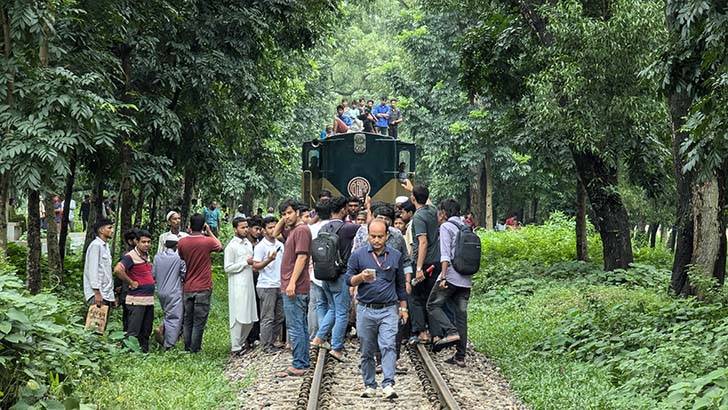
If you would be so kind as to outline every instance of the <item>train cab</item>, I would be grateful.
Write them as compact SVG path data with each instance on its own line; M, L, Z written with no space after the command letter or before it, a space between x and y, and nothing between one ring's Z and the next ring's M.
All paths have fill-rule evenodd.
M341 134L336 134L328 138L304 143L302 148L302 201L313 206L318 199L318 193L325 188L335 196L339 195L363 198L369 195L372 199L393 203L397 196L409 196L408 192L401 187L400 181L405 178L414 179L416 149L414 144L405 142L383 135L361 132L352 132Z

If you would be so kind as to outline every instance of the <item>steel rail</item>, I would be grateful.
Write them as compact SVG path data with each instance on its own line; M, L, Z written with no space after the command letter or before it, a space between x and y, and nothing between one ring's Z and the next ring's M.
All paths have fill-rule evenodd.
M417 344L417 352L421 359L427 374L441 400L441 402L445 409L452 410L459 410L460 408L457 402L448 387L446 382L436 367L434 362L427 351L425 345Z
M308 410L317 410L319 407L319 399L321 391L323 377L328 354L328 350L321 348L319 348L317 359L310 390L307 407Z

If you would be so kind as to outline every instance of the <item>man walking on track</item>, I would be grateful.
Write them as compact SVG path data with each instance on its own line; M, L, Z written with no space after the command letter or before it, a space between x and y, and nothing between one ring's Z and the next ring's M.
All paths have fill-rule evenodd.
M377 218L369 223L369 244L355 251L349 259L346 276L346 281L349 286L358 286L356 318L356 328L361 344L361 371L365 386L362 397L371 398L376 395L377 383L375 377L375 355L378 346L382 356L382 367L383 377L382 386L384 397L389 399L396 398L398 394L394 391L396 364L396 341L399 321L406 323L408 319L407 299L402 257L400 252L386 245L388 234L386 224Z
M441 223L440 228L440 242L442 271L435 284L429 298L427 306L430 317L430 328L433 334L433 351L437 352L451 345L456 344L456 354L446 362L464 367L467 343L467 308L472 286L472 276L462 274L455 270L452 262L454 258L456 249L458 232L463 223L460 217L460 205L453 199L446 199L439 205L438 218ZM444 312L444 306L448 301L455 318L455 326Z
M231 353L239 356L244 354L243 346L254 323L258 321L254 281L253 280L253 247L247 238L248 232L248 221L243 218L235 218L232 222L235 235L230 241L225 249L224 260L224 269L228 276L229 321L231 342Z
M183 288L184 294L184 339L185 351L200 352L204 332L209 314L212 290L212 283L211 252L222 252L222 246L219 240L212 233L209 226L205 224L205 217L200 214L195 214L190 217L190 226L191 232L190 236L180 239L178 245L178 252L187 265L187 273ZM203 235L203 229L206 231L207 235Z

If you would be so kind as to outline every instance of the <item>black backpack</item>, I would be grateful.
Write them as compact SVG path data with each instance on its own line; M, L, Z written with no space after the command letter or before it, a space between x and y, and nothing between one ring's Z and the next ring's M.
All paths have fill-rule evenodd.
M339 239L338 235L344 224L342 221L340 226L332 232L330 225L324 226L330 229L321 229L316 238L312 240L311 255L313 261L314 277L319 280L324 280L329 281L336 280L341 272L343 272L344 264L339 251Z
M458 227L458 231L456 236L452 259L451 263L455 271L462 275L474 275L480 269L481 251L481 242L479 237L475 234L470 226L466 224L458 224L451 221L447 221Z

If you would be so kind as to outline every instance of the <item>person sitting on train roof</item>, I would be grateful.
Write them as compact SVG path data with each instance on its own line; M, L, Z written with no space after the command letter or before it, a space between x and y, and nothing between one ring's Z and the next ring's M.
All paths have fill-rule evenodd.
M372 113L378 119L376 124L378 133L382 135L388 135L388 119L390 112L390 108L387 104L387 96L382 96L381 100L381 104L373 108Z
M349 131L349 127L341 117L343 113L343 107L339 105L337 108L337 114L334 118L333 130L333 134L340 134L345 133ZM348 118L347 116L343 118Z
M327 138L333 135L333 125L330 124L326 126L325 130L322 130L320 135L320 139L322 140Z
M341 119L346 125L347 127L351 127L353 123L353 121L349 115L345 112L345 107L342 105L338 105L337 108L337 118Z

